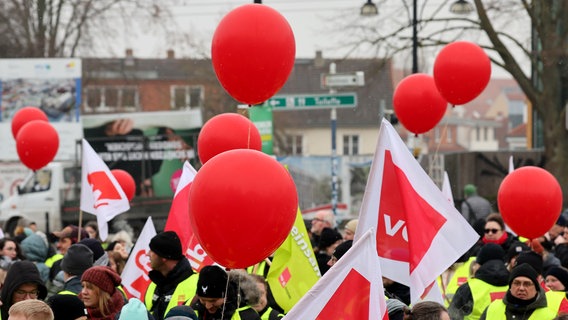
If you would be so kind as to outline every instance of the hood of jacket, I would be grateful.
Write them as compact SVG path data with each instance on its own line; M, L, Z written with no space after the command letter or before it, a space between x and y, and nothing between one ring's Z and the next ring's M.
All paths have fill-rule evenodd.
M38 262L45 262L48 256L48 248L44 240L38 234L33 234L26 237L21 243L22 252L23 252L27 260Z
M485 282L495 286L507 286L508 284L509 271L507 269L503 261L499 260L489 260L479 267L475 274L475 278L482 280Z
M4 303L0 308L2 312L2 319L8 319L8 311L12 304L12 297L15 290L23 284L30 283L37 284L39 292L38 297L39 300L44 300L47 295L47 289L40 277L40 274L37 268L33 262L24 260L26 261L18 261L12 264L7 273L0 295L0 300Z

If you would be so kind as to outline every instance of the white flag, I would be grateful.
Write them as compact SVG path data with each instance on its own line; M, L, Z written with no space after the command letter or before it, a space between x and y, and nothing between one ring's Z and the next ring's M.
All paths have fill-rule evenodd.
M283 319L295 319L310 320L319 319L324 320L333 319L356 320L388 320L388 316L384 294L381 271L375 245L375 230L368 230L338 262L326 272L323 276L286 315Z
M377 250L384 276L392 280L410 286L412 304L418 302L426 290L437 278L478 240L479 236L426 173L407 148L390 123L383 118L376 151L362 203L355 239L359 239L366 231L372 228L377 230Z
M120 185L107 166L96 153L87 141L83 138L82 143L82 178L80 210L96 215L99 229L100 237L104 242L108 235L108 229L107 222L119 214L130 209L129 201Z
M151 217L148 218L134 247L126 263L121 275L123 287L130 297L135 297L142 300L144 299L143 295L151 281L148 276L148 273L151 269L149 257L147 256L150 240L157 234L153 223Z
M442 188L441 190L451 204L454 205L454 201L450 183L447 171L444 171L444 178Z

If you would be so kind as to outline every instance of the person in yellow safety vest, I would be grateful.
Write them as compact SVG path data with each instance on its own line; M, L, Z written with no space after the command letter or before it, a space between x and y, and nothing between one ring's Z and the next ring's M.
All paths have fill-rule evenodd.
M271 307L268 303L268 284L265 278L260 275L254 274L250 276L252 276L255 281L260 293L260 298L259 303L253 306L253 307L258 313L261 317L262 320L276 320L284 318L284 314L279 312Z
M504 320L508 319L523 320L549 320L554 319L556 313L547 307L547 298L544 291L540 285L538 279L538 273L527 263L523 263L513 268L509 277L509 288L504 298L496 300L489 305L480 317L480 320Z
M546 292L548 306L550 309L558 314L563 313L568 313L568 300L566 296L566 292L568 289L568 269L560 266L556 266L549 268L546 272L545 276L545 280L546 286L551 290Z
M149 245L150 249L148 253L152 270L148 273L151 282L144 296L144 303L156 320L163 320L166 313L175 306L184 304L188 300L192 300L195 294L198 276L194 273L188 260L182 253L182 249L181 242L177 234L173 231L166 231L158 234L152 238Z
M212 319L225 320L261 320L260 315L251 307L258 304L260 299L260 293L254 279L243 270L232 270L228 273L223 269L215 264L211 266L206 266L200 270L195 302L191 306L195 311L199 320L208 320Z
M504 263L503 259L505 252L501 246L492 243L488 243L481 247L476 259L475 264L479 265L474 275L464 284L458 288L448 308L449 313L454 320L459 320L463 319L472 320L477 320L488 305L494 300L503 298L508 288L508 281L509 273Z
M454 272L449 281L445 287L444 293L445 302L447 302L448 307L453 298L458 288L462 285L467 282L470 277L470 266L476 259L475 255L471 257L469 257L467 261L463 262L456 263L456 268ZM443 288L445 286L440 286Z

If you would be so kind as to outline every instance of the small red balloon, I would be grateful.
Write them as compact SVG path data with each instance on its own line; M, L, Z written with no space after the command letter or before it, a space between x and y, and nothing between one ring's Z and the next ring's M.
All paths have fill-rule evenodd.
M22 126L18 132L16 139L16 149L21 162L30 169L37 170L43 167L53 160L59 148L59 137L57 132L50 123L42 120L33 120Z
M197 149L200 161L204 164L213 157L223 152L234 149L252 149L260 151L262 147L262 143L260 134L254 123L247 118L237 113L225 113L216 116L207 121L202 128L198 137L197 145Z
M442 96L449 102L454 105L462 105L476 98L486 87L490 79L491 73L491 63L489 58L482 48L473 43L464 41L458 41L445 46L437 56L435 60L433 72L436 85Z
M436 126L444 116L447 106L447 102L440 94L436 88L433 78L429 75L417 73L406 77L398 84L393 95L393 105L396 116L406 129L416 134L427 132Z
M121 187L129 201L130 201L134 198L136 190L136 186L134 178L126 171L121 169L112 169L111 172Z
M48 121L47 115L40 109L36 107L27 106L22 108L15 113L12 119L11 123L11 127L12 133L14 138L16 138L18 133L22 126L31 121L38 120L44 121Z
M218 79L225 90L236 100L246 104L253 105L264 102L280 90L285 83L295 63L295 41L293 32L287 21L280 13L266 5L258 4L247 4L236 8L227 14L221 21L215 31L212 41L212 63Z
M245 268L261 261L274 252L287 237L295 221L298 205L298 199L295 185L288 171L272 157L255 150L240 149L223 152L211 159L197 173L190 189L189 213L192 227L203 249L214 261L228 268Z
M507 175L500 185L498 192L498 207L505 223L516 233L520 236L530 239L534 239L543 235L554 225L561 213L562 209L562 191L560 185L554 176L547 171L541 168L532 166L526 166L517 169Z

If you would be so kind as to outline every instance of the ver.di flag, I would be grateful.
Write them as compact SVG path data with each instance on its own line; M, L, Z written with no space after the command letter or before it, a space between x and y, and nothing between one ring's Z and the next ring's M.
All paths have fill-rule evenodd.
M433 182L413 156L390 123L383 119L376 150L362 204L355 239L359 239L367 230L373 228L377 230L376 241L377 251L385 277L410 287L412 303L418 301L427 289L437 278L478 240L479 236Z
M121 187L106 165L93 149L87 141L83 138L82 143L82 178L80 208L83 211L96 215L99 229L100 237L104 242L108 235L108 229L107 222L119 214L130 209L129 201Z
M290 233L280 247L275 251L269 271L266 277L274 298L279 306L287 313L292 308L319 279L321 275L300 210L298 209L295 222Z
M148 217L146 222L129 256L121 275L123 288L129 297L134 297L143 300L143 296L151 281L148 276L148 272L151 271L150 260L146 253L150 250L149 247L150 240L157 234L153 223L151 217Z
M180 239L182 245L182 249L186 256L189 260L193 269L198 272L206 265L212 265L214 262L205 252L199 243L197 238L194 233L190 223L189 212L189 194L191 185L197 173L188 161L185 161L179 183L178 183L166 223L164 231L174 231Z
M380 264L376 251L375 231L371 229L361 236L359 240L353 244L353 247L346 252L305 295L283 319L322 320L338 319L347 320L388 320L388 316L384 294Z

